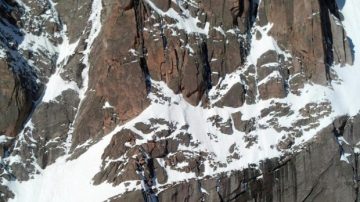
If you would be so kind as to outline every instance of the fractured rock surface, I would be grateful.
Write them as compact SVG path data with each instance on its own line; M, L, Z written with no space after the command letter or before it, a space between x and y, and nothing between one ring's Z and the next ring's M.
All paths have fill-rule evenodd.
M358 89L356 62L357 38L351 39L347 32L352 30L344 25L348 20L342 12L345 2L330 0L211 0L207 1L191 0L166 1L162 0L76 0L2 0L0 4L0 202L33 198L37 200L60 200L132 201L144 201L149 196L165 201L359 201L358 170L360 131L360 107L353 100L354 89ZM68 197L64 192L74 188L79 189L79 194ZM57 193L47 198L53 185L58 186ZM87 177L73 176L74 172ZM53 179L54 183L48 183L47 179Z

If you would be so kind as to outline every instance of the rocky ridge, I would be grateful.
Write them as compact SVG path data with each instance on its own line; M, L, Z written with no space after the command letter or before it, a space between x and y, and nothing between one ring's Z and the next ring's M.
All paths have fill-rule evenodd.
M48 193L36 196L26 191L25 187L56 178L59 186L71 179L82 176L82 180L73 184L97 195L73 195L67 200L105 200L118 201L131 200L142 201L137 164L146 152L152 165L145 168L146 178L154 178L153 189L160 201L245 201L253 199L261 201L291 201L338 200L353 201L358 198L357 179L357 129L359 106L352 101L353 92L348 89L359 84L351 74L356 75L356 53L353 43L360 42L346 24L350 14L341 11L344 7L357 6L353 1L293 0L285 2L276 0L262 1L249 0L233 1L183 1L137 0L117 1L113 0L50 1L3 0L0 4L0 69L2 73L0 97L0 151L1 155L0 200L20 200L32 195L35 200L50 200ZM54 169L73 169L75 174L55 175ZM318 170L308 177L301 170ZM338 176L340 180L333 182L327 176ZM87 165L88 172L78 173ZM86 164L91 158L96 163ZM321 159L325 154L329 159ZM59 193L67 189L59 188Z

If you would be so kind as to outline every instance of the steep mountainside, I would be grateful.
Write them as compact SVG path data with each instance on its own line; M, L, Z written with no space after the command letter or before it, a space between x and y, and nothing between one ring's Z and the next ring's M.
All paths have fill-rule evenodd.
M114 202L127 201L327 201L359 201L360 107L360 2L355 0L108 0L0 0L0 201L110 201Z

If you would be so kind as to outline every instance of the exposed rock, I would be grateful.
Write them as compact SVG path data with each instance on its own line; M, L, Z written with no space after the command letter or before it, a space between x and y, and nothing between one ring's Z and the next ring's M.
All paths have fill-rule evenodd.
M195 180L191 180L190 182L185 184L182 183L174 186L164 191L159 194L159 200L162 201L202 201L203 197L204 194L199 191L201 188L199 182Z
M360 142L360 114L357 114L357 115L346 122L346 124L343 129L344 131L343 130L344 135L343 135L345 139L349 141L351 144L353 146L359 142Z
M146 80L146 76L141 68L142 59L138 57L132 59L129 50L133 48L134 36L138 35L133 24L135 17L134 12L129 11L125 12L119 12L121 6L119 2L104 2L105 10L103 17L104 22L102 30L94 45L91 55L90 63L95 68L91 68L89 74L89 89L94 89L95 93L89 93L80 109L75 128L73 146L83 143L91 137L100 137L105 134L102 130L103 125L98 120L104 119L101 112L103 104L102 100L106 99L113 105L121 123L126 121L140 113L149 103L146 97L147 93ZM132 62L134 59L138 62ZM128 89L137 89L130 91Z
M8 187L1 185L0 186L0 202L6 202L8 198L9 199L14 199L15 195L10 191Z
M233 114L232 113L232 117L235 129L240 131L243 132L247 133L251 132L254 128L254 120L243 120L241 119L242 115L241 112L237 112Z
M291 93L293 93L299 95L300 95L300 88L301 90L304 86L305 81L306 79L304 75L300 74L297 74L289 80L289 84Z
M291 99L283 99L290 93L300 95L305 85L313 83L327 85L338 76L331 69L332 65L352 64L354 58L353 45L347 36L341 23L342 18L335 0L229 0L190 1L136 0L102 0L101 29L94 43L89 44L90 30L94 19L90 19L93 0L68 1L18 0L2 0L0 7L0 202L16 197L12 182L29 180L61 156L69 155L68 161L75 161L94 144L111 139L102 154L99 169L92 179L95 187L105 182L114 186L138 183L136 188L118 190L126 192L108 199L110 201L143 201L143 194L138 189L145 178L158 188L153 190L162 201L357 201L359 197L358 172L359 167L360 115L353 117L341 116L308 142L299 145L300 137L311 130L321 128L325 117L334 118L331 102L305 103L303 108L293 112ZM45 85L56 70L65 83L75 82L74 90L68 89L52 100L40 100ZM262 156L266 146L283 155L279 158L267 159L259 164L236 168L238 161L243 166L250 149L256 148L255 156ZM255 40L270 39L272 47L258 58L248 57ZM191 114L200 112L193 117L201 117L201 127L206 123L206 128L198 128ZM191 179L173 181L173 174L170 170ZM257 135L269 128L269 138ZM78 46L71 52L66 40ZM89 60L84 59L91 46ZM282 124L288 116L292 122ZM115 128L121 130L115 134L111 133ZM217 149L223 149L225 154L219 154ZM164 82L172 91L162 86ZM220 170L228 172L211 174ZM250 118L245 121L242 113ZM266 144L269 139L277 142ZM110 133L112 137L102 138Z
M117 196L110 198L110 202L116 202L131 201L136 202L140 201L139 202L144 200L143 197L143 195L141 191L140 190L136 190L138 191L129 192L123 195L119 196Z
M124 129L119 132L115 134L112 138L110 143L104 151L102 158L105 159L109 157L111 159L116 159L120 157L125 154L125 153L128 149L126 143L130 144L130 145L135 143L136 139L142 139L137 134L128 129Z
M212 122L215 127L219 128L220 132L226 134L231 135L233 132L232 126L232 122L231 119L224 121L223 118L217 115L209 118L208 120Z
M64 148L60 145L65 142L68 137L68 130L74 120L76 111L74 109L78 106L79 100L77 96L77 93L72 90L64 91L57 101L47 103L43 103L37 107L32 118L32 122L34 126L34 130L32 131L32 135L35 140L37 140L40 150L35 153L37 153L38 163L40 167L45 168L49 164L53 163L58 157L64 154ZM47 143L52 140L52 144Z
M269 107L262 110L261 111L261 117L265 117L269 115L273 115L275 117L281 117L288 116L294 113L295 112L291 111L291 107L286 104L282 103L280 103L276 102Z
M236 108L240 107L244 104L245 100L245 90L243 85L239 83L234 84L229 90L219 101L215 103L216 106L221 107L231 107Z
M11 72L10 68L5 60L0 59L0 73L1 77L0 86L0 134L4 134L8 136L14 137L22 128L24 123L28 116L32 107L32 100L30 95L28 91L22 87L21 83L18 77Z
M330 126L320 132L318 138L314 139L305 149L284 162L279 162L278 159L267 160L262 163L260 168L262 175L260 174L259 170L251 167L241 172L235 172L230 177L226 176L219 176L214 178L199 180L192 180L175 185L167 189L159 194L160 200L197 201L201 199L208 201L228 201L232 200L237 201L262 200L279 201L324 201L328 200L343 201L354 201L356 198L356 184L353 180L354 175L352 165L340 160L341 150L334 135L332 135L333 127ZM201 190L205 190L207 194L202 194Z
M252 65L248 67L248 68L241 76L241 80L244 81L247 87L246 92L246 96L245 96L247 105L248 104L254 104L256 99L257 94L258 94L256 77L255 76L255 68L257 68L253 65Z
M165 139L167 140L154 141L150 141L142 146L144 147L144 148L147 152L152 158L160 158L165 157L167 154L178 151L177 150L178 145L178 141L171 139Z
M258 68L260 68L268 64L277 63L277 65L279 60L278 57L279 57L277 52L273 50L268 50L268 51L264 53L257 59L257 63L256 64ZM270 71L270 73L266 72L262 73L258 71L258 76L259 80L261 80L267 76L267 75L271 73L271 67L270 70L268 69L264 69L263 71Z
M167 182L168 178L166 170L160 165L159 164L157 160L155 160L154 163L154 167L156 175L156 178L159 184L163 184Z
M56 3L56 8L59 13L60 17L65 25L66 23L68 34L69 32L69 37L70 43L73 43L77 41L82 35L82 33L87 25L87 22L90 14L91 8L91 2L93 1L87 0L82 0L74 2L75 1L64 0L66 1L60 0L54 0L54 3Z
M269 80L264 83L263 83L258 87L260 98L266 100L266 99L275 98L282 98L286 97L285 81L284 80L282 77L270 77Z
M275 0L261 2L259 8L259 24L264 25L272 21L274 25L270 31L270 35L276 39L280 47L285 50L289 50L293 53L293 58L300 58L303 64L295 66L295 73L305 72L306 78L321 84L326 84L327 79L329 79L329 66L334 63L339 63L343 64L347 62L352 63L352 59L349 42L344 36L344 29L333 22L339 21L339 15L335 1L311 0L310 2L305 0L297 1L289 1L285 3L279 3ZM334 51L336 56L334 61ZM334 38L336 38L334 43Z
M134 127L139 130L143 133L146 134L150 134L148 133L152 132L151 127L152 126L141 122L139 122L135 124Z

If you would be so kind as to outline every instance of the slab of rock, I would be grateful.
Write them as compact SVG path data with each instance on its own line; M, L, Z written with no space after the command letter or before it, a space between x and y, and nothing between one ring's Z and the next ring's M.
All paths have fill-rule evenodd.
M19 79L10 69L9 65L7 63L4 59L0 59L0 73L1 77L0 86L0 134L3 134L7 136L15 137L22 128L24 123L28 116L32 107L32 99L27 89L23 88Z
M229 90L219 101L215 103L215 106L220 107L231 107L236 108L240 107L244 104L245 100L245 91L244 87L241 83L237 83L233 85Z

